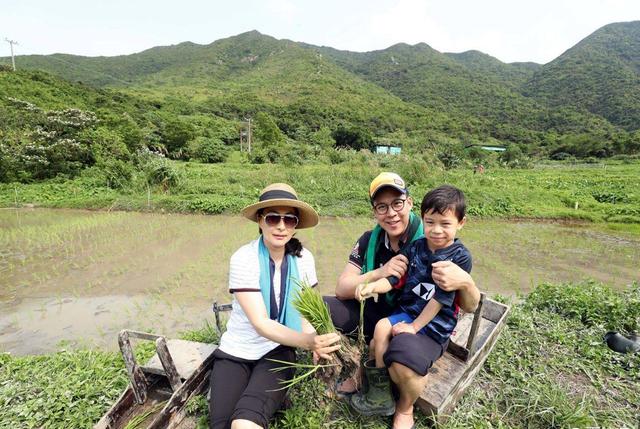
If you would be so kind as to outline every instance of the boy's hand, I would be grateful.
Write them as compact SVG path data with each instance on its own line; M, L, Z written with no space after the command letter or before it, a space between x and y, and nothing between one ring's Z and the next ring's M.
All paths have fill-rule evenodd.
M395 336L401 333L417 334L416 333L416 331L412 324L409 324L404 322L400 322L392 326L392 335Z
M359 284L356 288L355 294L355 298L361 302L373 296L375 303L378 299L378 294L374 292L375 288L375 285L371 283L367 284Z

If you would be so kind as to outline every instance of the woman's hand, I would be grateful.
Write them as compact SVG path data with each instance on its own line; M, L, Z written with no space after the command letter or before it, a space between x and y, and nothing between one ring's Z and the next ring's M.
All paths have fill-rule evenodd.
M392 335L395 336L402 333L416 334L416 331L412 324L409 324L404 322L400 322L392 326Z
M408 265L408 259L403 255L396 255L380 268L381 272L380 278L386 278L392 276L400 278L406 273Z
M312 335L311 343L309 348L313 352L314 360L315 362L318 357L328 360L332 360L332 356L331 353L339 349L340 345L335 343L340 342L340 336L336 333L328 333L330 334L318 335Z

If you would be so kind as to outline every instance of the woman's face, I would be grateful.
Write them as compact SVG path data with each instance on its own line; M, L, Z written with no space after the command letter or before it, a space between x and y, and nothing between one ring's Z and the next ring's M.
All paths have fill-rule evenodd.
M264 244L271 250L276 250L283 249L286 244L293 237L297 223L297 213L294 208L282 206L283 207L270 207L263 210L259 217L258 222L262 232Z
M378 223L387 233L391 238L399 238L403 235L409 224L409 218L413 203L412 198L391 188L380 190L376 195L373 205L373 210L375 218ZM398 211L392 208L402 206ZM384 211L386 207L386 213L381 214L380 211ZM401 202L397 200L406 200Z

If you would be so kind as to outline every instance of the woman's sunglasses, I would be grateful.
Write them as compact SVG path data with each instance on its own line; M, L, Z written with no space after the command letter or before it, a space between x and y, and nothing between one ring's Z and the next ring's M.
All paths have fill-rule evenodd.
M281 215L274 213L269 213L263 216L266 224L271 227L278 226L281 220L284 222L285 227L290 228L294 228L299 224L299 219L296 215L290 214Z

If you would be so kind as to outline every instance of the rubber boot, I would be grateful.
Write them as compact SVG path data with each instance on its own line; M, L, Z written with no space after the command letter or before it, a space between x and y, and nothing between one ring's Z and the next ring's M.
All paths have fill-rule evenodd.
M395 402L392 396L388 369L385 367L376 369L374 360L370 360L364 364L364 375L368 383L368 390L364 393L357 393L351 396L351 404L354 409L364 416L389 416L394 414L395 410Z
M638 338L635 334L628 338L617 332L610 331L605 334L604 339L610 349L619 353L636 353L640 352L640 342L636 340Z

